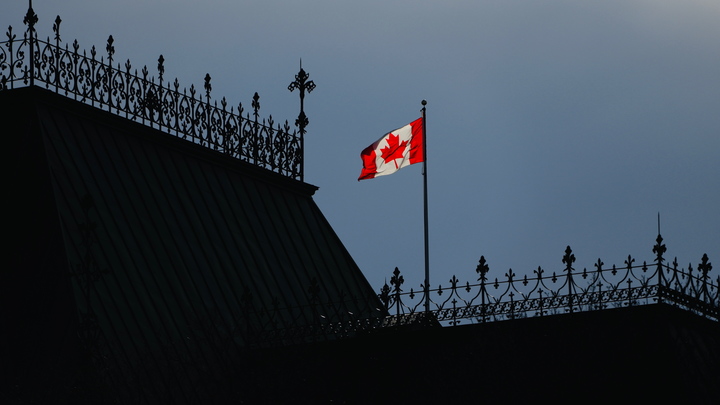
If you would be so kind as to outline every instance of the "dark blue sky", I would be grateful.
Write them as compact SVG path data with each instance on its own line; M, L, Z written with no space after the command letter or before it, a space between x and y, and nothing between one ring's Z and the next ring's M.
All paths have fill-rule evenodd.
M62 16L62 40L102 49L109 34L115 38L116 60L155 68L159 54L165 57L166 77L177 77L182 86L201 86L206 72L212 76L214 97L249 104L254 92L259 91L262 115L293 122L298 112L298 94L286 91L301 60L318 87L305 100L310 123L306 143L306 181L321 187L314 198L376 290L397 266L404 272L407 286L418 287L423 277L422 166L416 164L392 175L358 183L361 150L386 132L419 118L422 99L428 100L428 167L432 285L445 284L454 273L463 281L472 281L480 254L488 260L491 278L500 277L510 268L522 275L542 266L547 272L560 271L565 247L570 244L577 258L576 268L589 267L601 257L606 264L622 264L630 253L640 262L651 259L659 211L669 258L677 256L681 266L696 265L703 253L720 262L720 30L720 3L714 1L624 0L587 1L369 1L305 0L209 1L129 0L124 1L34 0L40 35L50 36L55 15ZM16 1L2 7L0 26L20 29L28 3Z

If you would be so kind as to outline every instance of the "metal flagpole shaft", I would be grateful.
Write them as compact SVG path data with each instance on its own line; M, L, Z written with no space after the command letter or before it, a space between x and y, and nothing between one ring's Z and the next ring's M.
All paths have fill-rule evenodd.
M427 135L426 128L426 100L422 100L422 121L423 143L423 171L424 217L424 248L425 270L424 292L425 296L425 308L426 318L429 314L430 308L430 296L429 257L428 219L428 205L427 182L427 146L426 139ZM429 317L425 320L429 322Z

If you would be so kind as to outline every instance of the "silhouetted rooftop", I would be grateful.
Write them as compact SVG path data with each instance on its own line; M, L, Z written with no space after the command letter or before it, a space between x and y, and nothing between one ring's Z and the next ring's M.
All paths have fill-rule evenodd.
M87 346L115 372L118 381L158 378L168 384L157 390L170 390L168 368L191 357L193 366L184 372L190 383L198 367L221 370L220 366L247 347L294 344L306 339L276 333L284 329L383 316L382 304L312 199L315 187L227 156L36 87L0 92L0 112L7 141L3 156L15 173L7 181L10 200L10 266L3 274L3 308L15 308L4 330L15 353L32 352L38 345L48 349L41 364L62 367L64 356L74 357L78 344ZM18 359L19 379L37 365Z

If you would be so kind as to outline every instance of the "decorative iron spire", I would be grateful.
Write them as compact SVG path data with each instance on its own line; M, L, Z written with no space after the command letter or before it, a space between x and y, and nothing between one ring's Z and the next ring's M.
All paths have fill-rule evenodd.
M29 3L29 7L23 22L27 25L31 31L34 31L34 26L38 21L38 17L36 13L34 11L32 7L32 1L30 0Z
M300 112L295 124L299 129L301 135L305 135L305 127L308 125L309 121L304 112L304 102L305 90L309 93L315 89L316 86L313 80L308 81L309 76L302 67L302 62L300 59L300 70L296 76L295 74L295 80L288 86L288 90L292 92L296 89L299 89L300 99Z
M39 20L37 15L34 11L32 7L32 0L29 0L29 7L25 17L24 18L23 23L28 26L29 39L30 51L29 58L30 70L29 74L30 86L34 86L34 77L35 75L34 62L35 36L36 36L35 25Z
M298 88L300 96L300 112L295 122L295 124L299 130L301 146L300 150L304 150L304 136L306 132L306 126L308 125L309 121L304 112L304 102L305 90L309 93L313 91L316 86L313 80L308 81L309 76L302 67L302 62L300 59L300 70L296 76L295 74L295 81L289 84L288 89L291 92ZM303 181L304 179L302 174L304 171L301 163L301 176L300 180Z

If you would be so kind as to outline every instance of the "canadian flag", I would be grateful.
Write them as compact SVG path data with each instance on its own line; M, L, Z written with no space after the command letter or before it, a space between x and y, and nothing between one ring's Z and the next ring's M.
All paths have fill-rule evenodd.
M358 180L370 179L379 176L392 174L401 168L416 163L424 162L424 149L423 118L420 118L403 127L388 133L362 151L360 156L363 162L363 167Z

